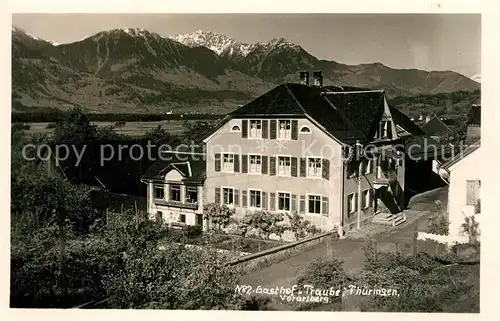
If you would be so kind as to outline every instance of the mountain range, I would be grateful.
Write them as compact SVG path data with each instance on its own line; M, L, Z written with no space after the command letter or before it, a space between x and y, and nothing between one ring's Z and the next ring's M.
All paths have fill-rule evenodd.
M385 90L390 97L478 90L481 85L477 82L453 71L426 71L414 69L394 69L380 63L348 65L316 58L300 46L281 38L254 44L246 44L232 38L209 31L197 31L192 33L167 37L140 28L123 28L104 31L72 43L60 44L40 39L18 28L12 27L12 111L28 111L37 108L53 107L63 109L78 105L94 112L165 112L170 111L223 113L231 110L283 82L297 82L299 70L323 71L325 85L347 85Z

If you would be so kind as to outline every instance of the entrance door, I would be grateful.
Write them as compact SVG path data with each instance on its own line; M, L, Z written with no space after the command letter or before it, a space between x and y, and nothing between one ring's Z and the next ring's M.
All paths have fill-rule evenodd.
M202 226L203 224L203 218L202 214L196 214L196 225Z

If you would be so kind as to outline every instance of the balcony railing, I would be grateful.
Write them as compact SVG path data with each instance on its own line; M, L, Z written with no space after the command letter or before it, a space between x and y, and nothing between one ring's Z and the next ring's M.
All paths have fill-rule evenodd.
M167 201L159 199L155 199L154 202L156 205L160 205L179 208L191 209L195 210L198 209L198 203L196 202L193 203L189 202L184 203L179 201Z
M391 171L383 174L385 174L385 177L375 178L374 180L374 184L384 185L388 185L392 182L397 180L397 173L393 171Z

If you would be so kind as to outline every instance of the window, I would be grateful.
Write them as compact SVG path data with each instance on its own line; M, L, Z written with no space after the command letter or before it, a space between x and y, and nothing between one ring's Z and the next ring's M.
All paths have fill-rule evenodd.
M370 190L366 190L363 192L364 202L364 208L367 208L372 206L371 202L372 202L371 196L371 192Z
M261 173L262 159L263 158L259 155L250 155L249 158L249 173Z
M181 189L180 185L171 185L170 188L170 201L175 201L180 202L181 200L180 193L180 189Z
M231 131L234 132L240 132L241 130L239 126L238 125L234 125L233 127L232 125Z
M309 195L308 198L308 213L319 214L321 214L321 196L313 195Z
M184 214L179 214L179 222L182 223L186 223L186 215Z
M479 194L480 180L467 180L466 183L466 205L476 205L479 198Z
M232 154L223 154L222 157L222 171L227 172L234 172L234 155Z
M311 133L311 131L309 127L305 126L304 126L300 129L300 133Z
M156 185L155 188L155 199L164 199L164 186L158 185Z
M261 206L261 191L257 190L249 190L250 200L250 207L260 208Z
M391 123L390 121L382 121L382 138L388 138L390 129Z
M158 223L162 223L163 221L163 213L161 211L157 211L155 217L156 222Z
M233 205L234 203L234 189L230 188L223 188L223 204L229 205Z
M291 210L290 209L290 200L291 196L290 193L283 192L279 192L278 195L278 210L287 211Z
M249 137L252 138L262 138L262 124L261 120L250 120L250 126Z
M348 213L352 213L355 212L356 208L357 197L356 199L355 194L356 193L353 193L348 195Z
M308 169L307 176L310 177L322 177L322 159L320 158L309 158L308 161Z
M280 156L279 158L278 156L278 169L277 174L279 175L286 176L290 176L291 174L291 157Z
M278 127L278 138L281 139L291 139L291 120L279 120Z
M198 198L197 197L198 195L196 186L188 186L186 189L186 202L189 203L196 203Z

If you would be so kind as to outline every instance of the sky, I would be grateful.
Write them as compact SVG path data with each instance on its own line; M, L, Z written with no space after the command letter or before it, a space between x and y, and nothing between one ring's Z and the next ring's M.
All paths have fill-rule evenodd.
M443 70L452 70L469 77L481 73L481 16L476 14L228 14L14 14L11 21L14 25L37 37L61 43L74 42L101 31L125 27L142 28L156 32L165 37L180 33L187 33L199 30L208 30L236 38L241 42L252 43L283 37L303 47L306 51L320 59L332 60L347 64L354 64L380 62L390 67L402 69Z

